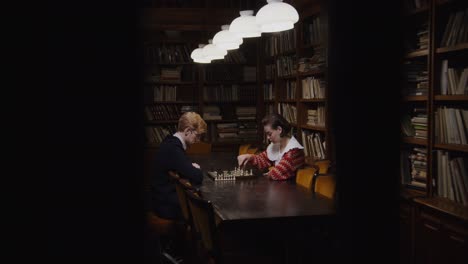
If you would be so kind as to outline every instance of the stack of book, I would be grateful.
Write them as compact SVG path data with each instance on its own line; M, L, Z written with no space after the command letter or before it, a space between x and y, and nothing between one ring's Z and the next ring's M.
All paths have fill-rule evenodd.
M203 115L203 119L208 120L221 120L222 118L222 116L220 114L220 109L219 107L215 105L210 105L212 106L206 106L203 108L204 112Z
M229 141L235 141L239 139L238 133L239 131L238 124L236 123L218 123L220 124L216 124L218 135L218 141L222 142Z
M256 107L250 107L238 106L237 108L236 106L236 111L237 119L242 120L255 120L256 118Z
M414 108L414 112L415 116L411 118L411 122L413 126L415 132L414 137L417 138L423 139L427 139L427 130L428 132L427 125L427 115L426 108Z

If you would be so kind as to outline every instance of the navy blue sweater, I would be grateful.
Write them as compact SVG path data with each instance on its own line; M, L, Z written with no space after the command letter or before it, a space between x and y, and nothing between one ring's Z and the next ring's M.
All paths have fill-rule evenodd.
M155 214L163 218L172 219L182 219L182 214L174 184L170 182L170 180L168 172L172 170L178 172L180 176L187 179L193 184L201 184L203 179L203 175L201 170L193 167L192 162L186 154L181 141L176 136L168 135L161 144L155 156L153 173L151 181L151 207Z

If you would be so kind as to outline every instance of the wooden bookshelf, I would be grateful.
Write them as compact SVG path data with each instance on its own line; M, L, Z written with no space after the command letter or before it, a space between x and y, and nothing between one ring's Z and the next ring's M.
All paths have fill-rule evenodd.
M436 143L438 144L434 144L434 148L438 149L447 150L463 152L467 152L468 154L468 145L464 145L450 144L444 144Z
M429 100L428 99L428 96L424 96L423 95L419 96L407 96L403 97L403 101L408 102L425 101Z
M325 73L325 71L321 70L314 70L316 71L303 72L299 72L298 75L300 77L304 77L320 75L324 75Z
M426 146L427 146L427 139L423 139L411 137L404 137L403 140L404 143L417 145Z
M439 101L468 101L468 95L435 95L434 98L434 100Z
M326 131L328 130L324 127L318 126L302 125L299 127L306 129L318 131Z
M448 47L437 48L436 51L436 53L442 54L443 53L453 52L467 50L468 48L468 43L462 43L454 46Z
M192 101L154 101L154 104L188 104L186 105L198 104L198 102Z
M321 98L319 99L299 99L299 102L306 103L323 103L327 101L327 99Z
M277 68L273 74L273 78L269 80L262 74L260 82L263 89L263 84L273 83L274 100L263 100L264 105L273 106L273 112L278 113L280 104L285 104L296 108L296 122L290 122L294 129L296 139L304 146L302 134L305 133L310 136L307 140L318 134L326 146L325 159L333 160L334 154L332 144L332 135L328 129L330 120L330 112L328 109L328 93L327 66L322 69L305 72L298 72L297 67L292 74L285 76L278 76ZM266 69L265 66L273 64L278 67L277 60L288 56L296 58L296 66L300 58L309 58L322 47L328 45L327 30L325 26L322 27L323 32L321 41L311 41L312 35L307 35L313 30L318 28L308 27L316 18L320 16L321 22L326 24L327 17L325 13L321 13L322 7L325 3L311 3L300 10L300 21L296 23L294 28L295 34L295 50L281 51L274 55L267 54L269 45L273 40L270 39L272 35L264 34L262 37L263 49L261 49L261 72L265 73ZM308 77L314 77L327 83L323 98L302 99L304 89L313 89L308 87L302 87L302 80ZM307 121L308 109L317 109L318 106L324 109L324 113L325 127L306 125ZM295 81L296 85L295 98L287 98L285 83L290 81ZM281 32L279 38L288 39L287 33ZM306 153L307 158L310 159L311 157ZM267 142L264 141L266 147ZM320 36L316 34L313 36Z
M158 81L156 82L145 82L146 85L184 85L188 86L193 85L198 85L198 83L196 82L192 82L174 81Z
M422 50L418 50L410 52L405 55L405 58L410 59L410 58L414 58L426 56L429 54L429 51L426 49Z
M452 262L466 263L466 239L460 244L449 249L439 246L445 243L450 244L450 237L465 237L468 232L468 205L463 206L459 187L455 178L458 173L453 173L457 166L452 165L468 157L468 145L445 144L437 143L436 138L436 132L440 134L436 129L446 125L444 131L458 131L458 127L451 127L453 121L448 124L440 123L441 118L436 118L436 113L440 107L460 109L467 109L468 95L441 95L442 66L444 60L448 60L448 68L462 69L468 67L467 58L468 43L456 43L459 39L450 40L451 44L446 47L449 37L455 29L451 28L445 33L449 18L452 13L465 10L468 6L468 2L461 0L429 0L428 8L419 9L406 13L405 37L413 39L404 39L407 44L415 40L423 42L417 33L422 28L422 24L428 24L427 49L419 50L404 55L401 60L423 62L427 76L427 96L407 96L401 99L402 111L411 111L412 107L425 109L427 118L427 133L428 139L418 139L406 137L401 138L402 155L411 152L416 148L427 150L425 163L418 163L419 169L414 171L410 168L400 167L401 171L406 170L411 181L422 181L415 176L424 175L426 187L416 191L402 180L400 196L405 202L401 203L400 212L409 206L409 220L401 223L401 230L407 230L406 236L409 241L403 243L408 246L407 255L403 256L404 263L424 263L436 256L450 257ZM405 156L401 155L402 165L411 165L410 157L404 162ZM410 84L415 88L418 81ZM400 179L405 178L400 174Z
M177 124L178 122L178 120L154 120L152 121L146 121L145 124L148 125L154 125L171 124Z

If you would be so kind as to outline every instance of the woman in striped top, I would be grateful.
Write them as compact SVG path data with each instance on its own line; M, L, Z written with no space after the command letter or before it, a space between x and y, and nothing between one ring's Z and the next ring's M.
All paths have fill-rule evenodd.
M287 120L282 116L278 114L268 114L262 121L267 138L271 142L265 151L257 155L251 154L238 155L238 164L242 167L249 163L255 166L259 169L264 169L272 167L267 174L270 179L277 180L286 180L295 176L296 171L304 165L304 153L302 145L294 138L296 137L290 135L291 130L291 126Z

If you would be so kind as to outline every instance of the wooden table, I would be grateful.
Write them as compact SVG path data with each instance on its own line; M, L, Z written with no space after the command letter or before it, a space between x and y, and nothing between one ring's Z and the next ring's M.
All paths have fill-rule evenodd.
M193 162L198 163L204 172L204 182L198 188L204 198L212 202L218 222L218 229L226 241L238 241L233 243L242 245L242 250L253 250L254 253L242 253L249 254L269 255L273 258L263 263L308 263L310 256L307 252L315 252L314 256L320 252L328 256L332 246L321 238L323 231L330 230L329 225L334 221L335 209L333 200L317 194L314 198L312 192L303 187L296 185L294 180L284 181L277 181L271 180L256 169L257 178L232 181L213 181L205 172L210 171L232 170L237 164L237 155L233 153L210 153L212 154L190 156Z
M272 219L279 218L329 216L335 213L334 201L318 194L314 197L310 191L303 187L295 184L294 180L282 181L275 181L269 179L260 172L255 170L257 177L253 179L230 181L214 181L207 176L206 171L227 169L232 170L237 164L236 155L231 153L212 153L208 155L203 155L191 156L191 160L200 164L205 173L205 177L202 185L198 187L203 197L212 202L216 212L222 221L228 221Z

